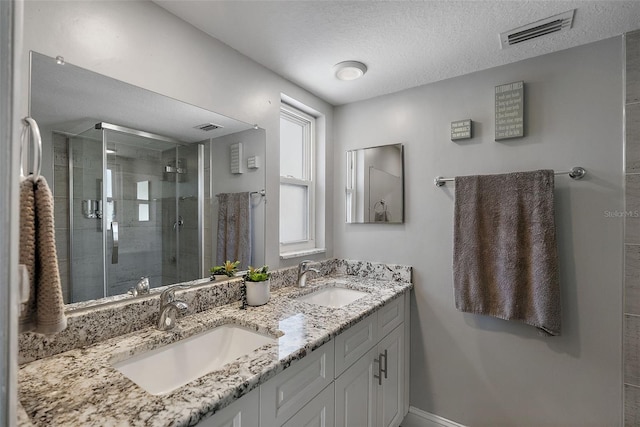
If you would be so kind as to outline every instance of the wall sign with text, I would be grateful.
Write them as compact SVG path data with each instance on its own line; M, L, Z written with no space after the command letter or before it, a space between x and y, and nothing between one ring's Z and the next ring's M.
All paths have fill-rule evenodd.
M466 120L462 120L451 122L451 139L452 141L472 138L472 120L468 119Z
M521 81L512 83L501 85L495 87L495 141L506 139L524 137L524 82Z

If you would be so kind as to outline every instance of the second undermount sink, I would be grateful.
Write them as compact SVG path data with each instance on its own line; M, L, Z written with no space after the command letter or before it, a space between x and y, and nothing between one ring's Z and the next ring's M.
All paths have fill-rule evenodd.
M367 295L368 293L343 287L326 287L314 292L296 298L297 300L317 305L334 308L337 308L345 306Z
M210 372L220 369L225 365L265 345L277 342L276 338L236 325L226 324L186 339L137 355L123 361L113 363L114 367L138 385L153 395L159 395L168 393Z

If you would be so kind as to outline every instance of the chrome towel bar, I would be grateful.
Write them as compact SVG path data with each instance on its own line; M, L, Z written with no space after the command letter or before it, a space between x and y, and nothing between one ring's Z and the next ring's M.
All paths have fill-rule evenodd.
M577 166L568 171L563 171L555 172L555 175L559 175L568 174L571 179L577 180L581 179L586 175L587 171L583 167ZM439 176L434 179L434 184L439 187L440 187L446 184L446 182L454 182L456 178L447 178Z

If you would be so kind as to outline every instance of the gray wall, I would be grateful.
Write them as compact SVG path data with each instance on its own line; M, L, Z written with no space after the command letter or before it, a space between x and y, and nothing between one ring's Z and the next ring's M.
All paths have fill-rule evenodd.
M469 426L532 426L551 425L574 426L615 426L621 422L621 367L623 224L621 217L608 217L604 212L623 211L622 134L622 39L617 38L337 108L335 112L335 185L334 232L336 256L413 265L415 292L411 315L411 405ZM520 323L458 312L454 305L452 278L452 226L454 201L452 184L437 189L432 183L434 177L493 173L548 168L564 170L577 165L586 167L589 175L580 182L561 175L556 181L556 213L561 272L563 331L560 337L540 337L534 328ZM344 167L344 150L399 142L405 143L406 224L397 226L344 224ZM521 80L526 83L526 138L494 142L494 86ZM450 142L450 122L468 117L475 121L475 138L466 141Z
M285 94L305 104L324 115L326 126L326 157L332 159L333 107L202 32L187 24L151 2L123 1L27 1L25 5L25 24L23 70L28 70L28 51L33 50L52 57L63 56L67 62L252 124L257 124L266 131L266 144L267 196L273 200L279 200L279 112L281 95ZM280 264L278 241L278 203L268 203L266 207L267 229L267 263L274 268ZM327 183L325 198L328 210L332 212L333 165L328 161L324 166ZM327 253L320 257L332 256L332 216L326 218ZM22 116L27 114L28 78L24 74Z
M631 426L640 425L640 218L638 214L640 210L640 30L626 35L626 100L625 109L626 133L625 146L626 208L629 213L626 217L625 238L625 265L624 338L625 425Z

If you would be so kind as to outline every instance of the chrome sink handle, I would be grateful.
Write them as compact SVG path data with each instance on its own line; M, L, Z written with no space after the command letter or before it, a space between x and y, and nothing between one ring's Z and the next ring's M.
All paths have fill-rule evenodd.
M160 309L162 310L163 306L175 301L175 291L179 289L186 289L191 286L185 285L175 285L171 286L163 291L160 296Z

